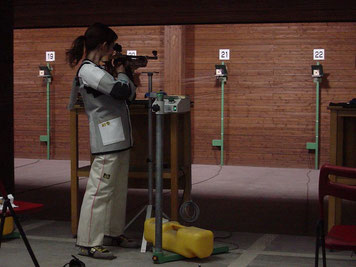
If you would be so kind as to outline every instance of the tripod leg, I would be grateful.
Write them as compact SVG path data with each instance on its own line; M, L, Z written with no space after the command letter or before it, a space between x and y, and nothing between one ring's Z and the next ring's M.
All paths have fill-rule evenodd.
M321 234L321 241L322 251L323 263L323 267L326 267L326 255L325 246L325 242L324 227L323 227L321 231L322 231Z
M315 257L315 265L313 266L318 267L319 257L320 240L320 222L318 222L316 232L316 240Z
M19 221L16 214L15 213L11 205L10 201L7 202L9 202L8 207L12 216L13 216L15 223L20 233L28 251L31 257L33 262L36 267L40 267L40 266L34 254L27 238Z
M147 246L147 241L144 237L144 233L143 232L141 247L141 252L144 253L146 252ZM146 212L146 216L145 220L146 220L152 217L152 205L148 205L147 208Z
M145 211L146 207L147 206L143 207L137 215L125 226L124 231L125 232L134 221Z
M163 218L168 219L166 220L170 220L170 217L162 211Z

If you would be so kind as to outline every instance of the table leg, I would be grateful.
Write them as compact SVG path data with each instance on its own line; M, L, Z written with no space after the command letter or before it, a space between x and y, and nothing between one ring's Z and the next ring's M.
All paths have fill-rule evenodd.
M191 170L191 126L190 128L191 122L191 114L192 113L188 112L184 114L184 151L184 169L185 181L184 186L185 186L183 198L184 202L191 200L192 179Z
M74 237L77 233L78 219L78 178L77 174L78 168L78 115L76 110L70 110L70 134L71 138L70 143L71 141L70 148L71 172L71 230Z
M343 158L344 129L344 121L343 117L338 116L338 111L332 111L330 117L330 163L334 165L342 166L344 165ZM328 207L328 232L333 226L341 223L341 200L334 197L329 196ZM331 175L330 180L332 181L336 181L337 177Z
M170 126L171 136L171 220L178 220L178 115L176 114L172 114L171 117L171 128Z

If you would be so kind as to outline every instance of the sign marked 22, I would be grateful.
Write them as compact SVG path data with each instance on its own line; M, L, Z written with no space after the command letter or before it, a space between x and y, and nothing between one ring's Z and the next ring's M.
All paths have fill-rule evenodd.
M325 50L323 49L314 49L313 52L313 60L325 60Z

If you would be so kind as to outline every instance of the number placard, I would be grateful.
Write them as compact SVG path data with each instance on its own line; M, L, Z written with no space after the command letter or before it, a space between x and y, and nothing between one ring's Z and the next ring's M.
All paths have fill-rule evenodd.
M137 51L135 50L127 50L127 53L125 54L132 56L136 56L137 55Z
M219 60L230 60L230 49L219 49Z
M313 60L325 60L325 50L323 49L314 49L313 52Z
M55 51L47 51L46 54L46 61L49 62L55 61Z

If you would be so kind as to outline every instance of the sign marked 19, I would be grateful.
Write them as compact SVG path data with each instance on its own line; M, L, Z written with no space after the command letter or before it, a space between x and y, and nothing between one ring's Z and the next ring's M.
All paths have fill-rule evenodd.
M46 54L46 61L48 62L55 61L55 51L47 51Z
M325 50L323 49L314 49L313 52L313 60L325 60Z
M219 60L230 60L230 49L219 49Z

